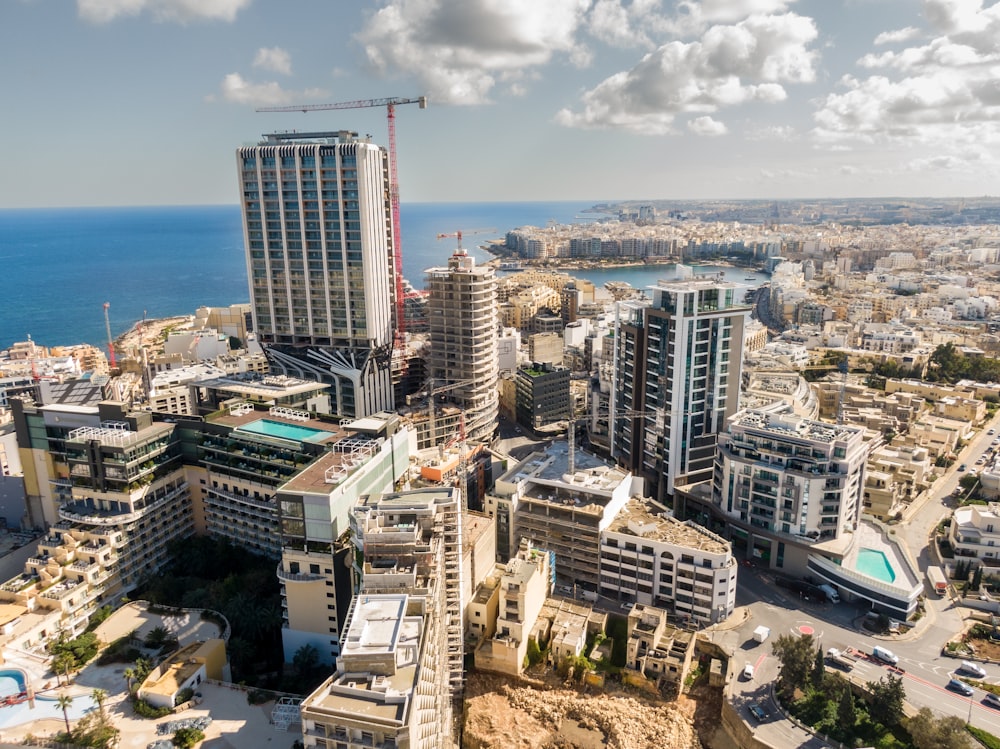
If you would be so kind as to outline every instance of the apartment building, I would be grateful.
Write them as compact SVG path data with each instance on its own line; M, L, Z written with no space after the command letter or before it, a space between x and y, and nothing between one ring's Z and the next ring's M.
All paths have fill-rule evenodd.
M1000 566L1000 503L991 502L987 505L969 505L955 510L948 531L948 539L957 558L991 567Z
M570 370L566 367L545 363L534 362L518 369L515 375L515 411L517 423L530 429L538 429L572 417L570 391Z
M523 670L528 648L528 643L543 605L552 588L552 567L553 555L546 551L532 547L527 540L523 539L516 555L504 565L498 565L499 583L492 588L498 596L495 622L486 624L495 633L475 650L475 667L519 676ZM474 619L476 611L480 612L480 618L489 611L470 606L470 614Z
M601 535L600 550L600 595L625 602L649 605L669 611L679 618L707 625L729 618L735 606L737 564L728 541L690 521L681 521L666 514L666 509L648 500L634 498L629 500Z
M709 479L712 473L717 437L738 407L745 325L751 309L743 303L743 290L716 277L690 276L661 282L651 288L652 302L626 302L619 305L615 333L615 378L611 402L612 440L618 462L647 481L649 495L661 503L670 500L676 486Z
M794 563L785 556L792 548L791 540L802 539L809 543L833 542L852 533L858 522L863 502L864 472L869 449L862 429L809 420L799 417L744 410L731 420L728 430L720 436L713 486L712 501L725 518L734 537L746 542L747 553L775 568L804 566L805 558Z
M637 604L628 613L627 666L655 680L660 689L678 694L689 669L696 644L695 632L668 624L668 611L654 607Z
M307 133L299 132L268 134L258 145L239 148L236 154L254 329L270 363L272 372L320 381L327 385L330 412L344 417L358 417L393 408L390 357L394 334L394 299L397 290L387 150L346 131Z
M490 441L496 431L498 422L497 387L499 374L497 337L499 332L496 303L497 296L495 270L490 266L477 266L474 259L463 249L458 249L449 259L447 267L431 268L426 271L430 340L428 370L434 389L464 412L466 437L471 440ZM447 435L441 435L433 444L439 444Z
M505 560L515 555L524 538L534 547L543 548L555 553L555 578L559 584L593 592L599 589L599 549L601 534L612 522L630 497L641 494L643 485L626 472L610 466L595 456L577 448L571 456L566 442L560 441L552 444L547 450L533 453L497 479L492 494L486 495L486 512L496 519L498 559Z

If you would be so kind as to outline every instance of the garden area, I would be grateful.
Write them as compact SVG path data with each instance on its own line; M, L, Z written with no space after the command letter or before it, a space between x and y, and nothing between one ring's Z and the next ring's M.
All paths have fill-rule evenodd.
M773 642L773 652L782 665L776 686L776 697L788 713L821 735L850 747L876 747L880 749L971 749L980 745L1000 747L1000 740L985 732L968 730L964 719L954 716L938 718L926 707L907 717L905 709L905 692L902 678L889 673L877 681L860 684L826 669L822 647L809 635L800 636L782 635Z

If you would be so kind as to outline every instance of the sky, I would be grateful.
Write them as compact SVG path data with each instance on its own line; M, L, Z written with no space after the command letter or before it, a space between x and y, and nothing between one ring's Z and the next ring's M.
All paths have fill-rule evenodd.
M256 108L426 95L429 106L401 105L396 110L399 188L405 202L965 196L1000 195L1000 0L2 0L0 7L0 131L3 135L0 208L91 206L237 204L235 149L276 130L353 130L387 143L386 107L283 113L257 113Z

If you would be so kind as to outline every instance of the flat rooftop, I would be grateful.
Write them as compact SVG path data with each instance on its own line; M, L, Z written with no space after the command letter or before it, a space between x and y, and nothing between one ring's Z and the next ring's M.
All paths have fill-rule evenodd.
M317 714L319 720L331 714L395 725L403 724L417 680L421 638L424 630L422 616L407 615L409 599L407 594L361 594L356 599L345 636L341 639L341 653L335 675L302 702L302 715Z
M688 548L710 553L724 554L730 551L730 544L715 534L667 515L656 514L657 507L652 503L631 497L606 530L651 540L674 544Z
M613 492L625 482L630 481L630 474L606 463L593 455L577 449L574 456L574 472L569 475L569 453L567 441L556 441L546 451L535 453L502 476L501 480L513 483L526 481L522 499L548 501L558 505L573 504L580 510L592 506L596 512L601 512L611 499Z
M286 482L281 488L288 491L305 493L328 494L368 461L378 450L378 443L371 441L356 441L345 437L341 434L336 433L329 438L322 440L320 444L331 446L331 450L323 454Z
M746 428L770 432L787 437L793 437L828 443L838 440L850 439L863 432L863 428L826 423L785 415L779 415L758 411L747 410L736 415L732 424Z

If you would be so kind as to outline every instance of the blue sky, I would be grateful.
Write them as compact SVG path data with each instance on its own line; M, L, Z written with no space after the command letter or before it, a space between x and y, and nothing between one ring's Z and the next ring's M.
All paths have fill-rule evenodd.
M352 129L386 142L385 108L285 114L256 113L255 107L428 95L430 107L403 106L397 109L400 191L404 202L999 195L1000 183L1000 3L988 0L379 0L3 0L0 16L4 161L0 174L0 207L237 203L234 148L272 130Z

